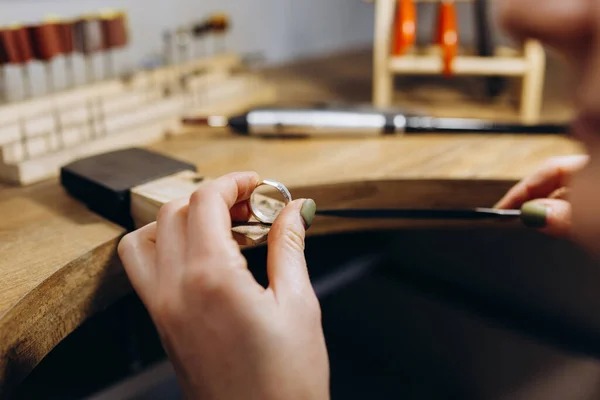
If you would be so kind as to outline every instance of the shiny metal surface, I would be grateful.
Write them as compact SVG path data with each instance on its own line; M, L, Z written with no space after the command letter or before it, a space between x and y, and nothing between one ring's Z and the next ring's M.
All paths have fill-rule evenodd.
M266 224L272 224L275 220L280 210L269 209L270 213L267 213L259 207L260 204L255 199L256 190L257 188L265 185L270 186L278 190L282 195L284 199L284 204L286 205L292 201L292 196L288 189L281 183L277 181L269 179L265 179L260 182L255 189L252 194L249 200L250 209L253 216L259 221Z
M247 117L250 134L275 136L284 135L374 135L379 135L383 133L386 123L386 117L382 113L352 110L344 111L327 109L319 110L298 110L294 109L278 110L260 109L249 112Z

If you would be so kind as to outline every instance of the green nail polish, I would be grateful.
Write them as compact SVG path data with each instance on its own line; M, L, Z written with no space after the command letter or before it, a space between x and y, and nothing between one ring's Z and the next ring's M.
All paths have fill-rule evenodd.
M521 208L521 219L524 225L531 228L543 228L546 224L547 213L547 209L544 205L537 202L526 202Z
M301 208L300 213L306 225L307 230L311 225L313 221L316 211L316 203L311 199L306 199L303 204Z

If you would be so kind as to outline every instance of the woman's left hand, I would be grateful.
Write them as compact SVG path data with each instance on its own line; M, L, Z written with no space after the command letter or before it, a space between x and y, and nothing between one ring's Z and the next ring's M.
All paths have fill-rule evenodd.
M502 209L521 208L523 212L523 221L526 225L553 236L565 237L570 235L571 227L571 205L568 199L569 189L569 183L572 176L584 167L588 161L588 155L575 155L551 158L533 173L525 178L507 192L505 196L494 207Z

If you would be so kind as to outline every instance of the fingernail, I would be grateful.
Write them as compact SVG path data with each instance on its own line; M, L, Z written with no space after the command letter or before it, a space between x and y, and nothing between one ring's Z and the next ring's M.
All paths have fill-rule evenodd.
M524 225L531 228L542 228L546 225L547 211L547 207L542 204L538 202L531 201L524 204L521 208L521 219Z
M300 213L305 223L307 229L310 227L313 221L316 211L316 203L311 199L306 199L303 204L301 208Z

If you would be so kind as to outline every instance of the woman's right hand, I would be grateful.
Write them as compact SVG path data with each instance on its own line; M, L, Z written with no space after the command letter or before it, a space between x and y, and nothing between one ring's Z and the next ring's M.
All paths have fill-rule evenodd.
M164 347L173 365L186 398L213 400L259 399L264 400L329 399L329 362L321 321L320 305L311 283L304 254L305 231L312 222L316 207L315 201L300 199L291 202L280 212L269 233L266 266L269 284L265 287L256 281L232 233L232 221L248 221L251 213L246 202L260 180L254 171L229 174L203 184L190 197L172 201L161 208L156 221L125 236L118 246L119 254L131 283L153 319Z
M523 221L525 225L539 230L550 235L560 237L568 237L571 232L571 205L568 199L569 189L569 182L574 174L583 168L588 162L588 155L574 155L551 158L532 174L521 181L508 191L504 197L494 206L500 209L519 208L523 210Z

